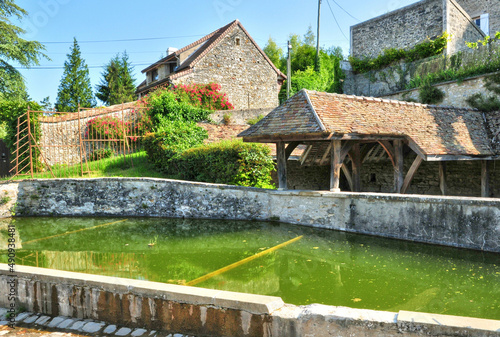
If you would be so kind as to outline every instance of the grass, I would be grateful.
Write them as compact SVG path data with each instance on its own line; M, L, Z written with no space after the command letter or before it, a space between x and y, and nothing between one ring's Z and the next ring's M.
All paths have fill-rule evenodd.
M172 178L160 172L147 160L146 152L142 151L126 156L116 156L96 161L88 162L88 166L90 173L85 173L83 177L141 177L164 178ZM81 164L75 165L55 165L51 167L52 171L57 178L77 178L82 177L81 172ZM35 179L53 178L49 170L43 172L34 174ZM24 175L16 177L12 180L28 179L32 177ZM87 171L87 167L84 163L84 170ZM8 177L1 180L13 179Z

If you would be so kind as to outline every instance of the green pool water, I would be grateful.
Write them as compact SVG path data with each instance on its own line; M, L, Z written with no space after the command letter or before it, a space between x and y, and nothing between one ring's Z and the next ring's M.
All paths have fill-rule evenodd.
M12 221L16 229L16 264L95 274L179 284L184 284L299 236L303 238L224 273L219 274L196 285L200 287L277 296L282 297L285 302L300 305L315 303L390 311L406 310L494 319L500 319L500 254L496 254L384 239L368 236L275 223L260 222L169 219L60 218L18 218ZM5 252L8 235L7 231L8 221L0 222L0 248ZM1 254L0 262L7 263L7 254Z

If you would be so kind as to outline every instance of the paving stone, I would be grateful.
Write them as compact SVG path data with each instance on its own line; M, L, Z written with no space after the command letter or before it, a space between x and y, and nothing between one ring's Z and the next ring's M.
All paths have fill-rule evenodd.
M29 324L34 323L39 317L39 315L36 315L36 314L24 320L24 323Z
M0 326L8 325L9 321L0 321Z
M150 332L149 335L150 336L154 335L156 332L156 330L154 330Z
M105 323L89 322L82 327L82 331L88 333L95 333L102 329L105 325Z
M117 326L115 325L111 325L107 326L104 330L103 333L107 334L111 334L115 332L117 328Z
M75 319L72 319L70 318L65 320L57 326L58 328L65 329L69 327L69 326L75 322Z
M138 328L139 329L135 329L132 333L131 336L137 337L142 336L145 332L146 334L147 330Z
M0 319L2 319L6 318L6 313L7 315L8 310L4 308L0 308Z
M50 327L55 327L59 325L61 323L67 319L66 317L59 316L57 317L56 317L49 322L48 322L47 326Z
M78 330L82 328L87 322L81 321L76 321L73 325L72 324L70 328L69 326L69 329L74 330Z
M16 317L16 321L22 321L28 317L32 315L32 313L26 312L25 313L21 313Z
M42 316L38 318L35 322L35 324L43 325L44 324L52 317L49 316Z
M129 328L128 328L123 327L119 329L115 334L115 335L120 336L124 336L129 334L132 330Z

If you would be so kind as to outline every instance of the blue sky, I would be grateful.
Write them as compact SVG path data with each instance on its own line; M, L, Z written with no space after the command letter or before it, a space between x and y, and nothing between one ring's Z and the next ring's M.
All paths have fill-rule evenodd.
M17 0L18 5L27 10L30 15L20 23L27 31L25 38L44 42L49 60L41 59L41 66L51 68L20 70L27 81L28 92L34 100L39 101L48 96L54 105L65 61L74 37L79 41L82 54L89 68L93 91L100 81L103 67L113 56L126 50L135 69L136 85L144 79L141 70L165 55L167 47L182 47L236 19L240 21L262 49L271 35L284 49L290 33L303 35L311 24L316 32L318 0L188 0L180 1L158 0ZM341 46L346 56L349 51L349 26L410 4L417 0L386 0L380 1L358 0L322 0L320 46Z

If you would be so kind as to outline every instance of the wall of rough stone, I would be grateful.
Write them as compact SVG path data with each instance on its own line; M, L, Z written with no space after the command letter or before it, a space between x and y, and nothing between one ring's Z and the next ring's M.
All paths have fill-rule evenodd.
M500 31L500 0L454 0L473 18L478 17L482 14L489 13L490 29L490 35L493 35L495 32Z
M16 266L15 273L10 273L7 265L0 263L0 306L7 308L11 304L8 300L11 290L9 282L15 277L16 308L24 307L28 311L55 317L89 319L131 328L143 328L155 330L161 334L184 334L202 336L262 337L345 336L367 336L386 337L409 336L500 336L500 321L402 311L397 313L320 305L297 306L283 303L280 298L158 283L22 266Z
M448 0L445 2L446 10L445 30L452 36L447 46L447 54L450 55L463 50L469 50L465 42L474 42L484 38L484 34L478 26L471 21L471 16L454 0Z
M139 216L258 220L277 220L287 223L356 232L416 241L500 252L500 199L491 199L381 194L359 193L338 193L315 191L277 191L243 187L147 178L102 178L98 179L58 179L22 181L16 184L18 190L16 216ZM470 174L465 174L463 179L470 181Z
M351 27L351 55L358 57L368 56L369 57L375 57L382 53L383 49L394 48L409 48L420 42L425 41L428 37L433 38L443 33L444 22L443 21L444 4L443 0L424 0L358 24Z
M485 94L486 92L484 85L485 84L484 79L492 75L492 74L477 76L460 81L452 81L434 85L444 92L445 96L442 102L437 105L466 108L470 108L466 101L471 95L478 93ZM415 101L419 101L419 88L405 91L400 91L393 94L386 94L381 96L382 98L398 100L406 100L411 99Z
M454 161L446 163L447 181L447 195L451 196L472 197L481 197L481 161ZM287 167L288 181L289 188L300 190L329 190L330 176L330 166L301 166L298 161L288 161ZM377 162L363 163L361 171L362 192L390 193L394 192L394 176L392 163L389 158L385 158ZM441 195L439 179L439 162L423 162L416 173L406 194L433 195ZM490 197L500 197L500 165L493 161L489 163L490 173ZM404 166L404 173L408 171L416 156L412 154L405 157ZM350 188L343 174L341 174L341 191L350 191Z
M172 81L176 84L183 83L208 83L212 82L219 83L222 87L221 91L226 93L231 103L238 109L273 108L279 106L278 93L281 87L278 83L276 72L263 56L249 37L240 27L236 26L229 34L196 65L196 69L190 74ZM235 45L238 38L241 45Z

